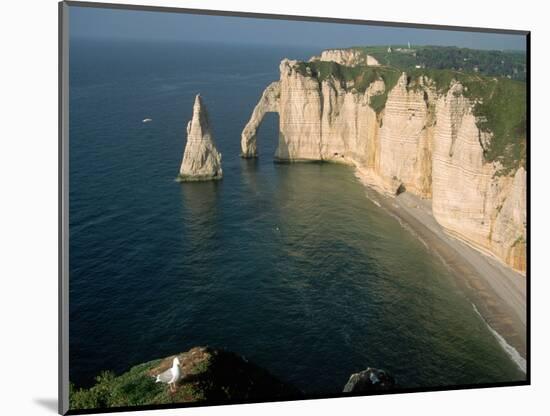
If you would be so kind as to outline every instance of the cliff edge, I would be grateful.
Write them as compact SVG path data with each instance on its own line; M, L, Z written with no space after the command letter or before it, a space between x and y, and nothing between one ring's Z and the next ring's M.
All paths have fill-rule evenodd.
M195 347L186 352L138 365L118 376L108 372L104 373L96 378L96 384L88 389L76 389L72 385L70 392L70 409L90 409L133 406L156 405L175 403L204 403L211 404L249 402L272 400L298 399L302 397L302 392L290 385L282 382L265 370L232 352L205 347ZM170 368L175 357L179 358L182 377L176 386L175 392L171 392L165 384L155 383L155 376Z

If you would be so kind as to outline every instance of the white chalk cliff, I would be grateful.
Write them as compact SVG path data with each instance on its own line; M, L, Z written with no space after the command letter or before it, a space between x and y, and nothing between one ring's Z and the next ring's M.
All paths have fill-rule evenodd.
M267 86L241 136L241 153L243 157L257 157L256 132L266 112L279 113L280 133L275 159L290 161L310 160L338 162L356 166L369 183L384 192L393 194L404 189L424 198L431 199L434 217L445 230L481 250L494 255L515 269L524 272L526 267L526 172L522 166L507 175L496 174L499 168L498 162L486 162L482 143L492 140L490 135L477 127L472 102L462 94L462 85L456 81L446 93L438 93L429 79L421 77L416 88L408 88L408 76L404 72L390 92L385 90L386 86L381 78L375 80L362 92L331 77L321 80L307 72L298 70L297 62L285 59L280 63L280 80ZM381 93L388 93L384 109L377 113L369 104L371 99ZM342 57L332 53L338 61L347 62Z
M187 141L179 174L178 180L183 181L190 181L213 180L222 179L221 155L216 149L210 128L209 121L206 109L199 94L196 96L193 108L193 115L187 126Z
M366 54L362 51L357 49L331 49L322 51L321 55L312 57L309 61L326 61L335 62L342 65L351 66L361 65L374 66L380 65L377 59L370 55Z

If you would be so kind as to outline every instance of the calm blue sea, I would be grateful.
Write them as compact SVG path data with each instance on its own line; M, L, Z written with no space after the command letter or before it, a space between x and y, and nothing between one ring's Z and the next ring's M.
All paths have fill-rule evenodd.
M481 321L445 266L394 219L368 200L350 168L325 164L274 164L278 115L268 115L259 134L259 160L240 160L240 134L266 84L278 78L278 63L284 57L303 59L320 52L292 47L264 47L163 42L72 40L70 47L70 380L78 386L88 386L102 369L119 373L138 363L184 351L196 345L209 345L237 352L311 394L339 393L350 374L371 366L388 369L405 388L519 380L525 378ZM223 155L224 180L216 183L175 183L185 143L185 130L196 94L200 92L208 109L217 146ZM142 124L141 119L152 118L152 123Z

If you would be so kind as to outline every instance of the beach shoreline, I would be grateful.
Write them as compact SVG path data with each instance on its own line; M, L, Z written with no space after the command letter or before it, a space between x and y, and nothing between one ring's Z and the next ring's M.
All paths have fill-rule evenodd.
M426 247L441 259L455 277L457 283L471 302L473 307L520 369L526 371L527 338L526 305L526 277L502 263L499 259L481 251L459 238L446 231L435 219L432 213L430 200L423 199L408 192L404 192L396 196L387 193L371 174L356 168L356 176L365 186L368 199L397 219L400 223L422 241Z

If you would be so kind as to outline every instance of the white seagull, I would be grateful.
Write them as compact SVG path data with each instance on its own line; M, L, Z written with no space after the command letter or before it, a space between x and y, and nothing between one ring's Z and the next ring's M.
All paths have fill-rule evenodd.
M171 368L156 376L156 383L165 383L169 385L171 393L176 391L176 383L180 380L181 376L180 362L177 356L173 360L173 364Z

